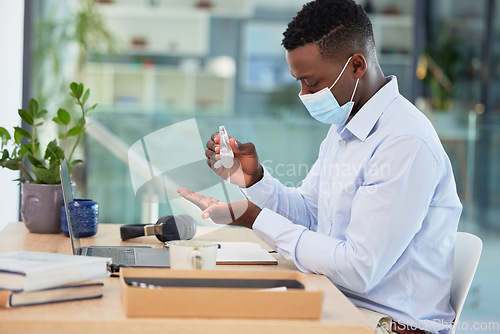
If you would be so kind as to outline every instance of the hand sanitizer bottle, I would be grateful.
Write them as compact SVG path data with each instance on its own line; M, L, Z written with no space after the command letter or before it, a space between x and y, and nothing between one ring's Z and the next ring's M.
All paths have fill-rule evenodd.
M220 144L220 156L221 160L217 161L214 166L215 168L219 168L223 166L228 169L232 167L234 163L233 158L234 158L234 154L231 147L229 142L229 138L225 127L221 125L219 128Z

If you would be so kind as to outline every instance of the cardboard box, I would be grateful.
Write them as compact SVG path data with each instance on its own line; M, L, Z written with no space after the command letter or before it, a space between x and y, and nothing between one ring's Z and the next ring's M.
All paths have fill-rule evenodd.
M214 318L258 318L307 319L319 319L322 311L323 292L308 290L306 277L302 273L294 271L260 271L192 270L174 270L162 268L122 268L120 274L122 303L126 315L130 317L191 317ZM286 285L291 284L287 291L263 290L260 286L281 285L282 281ZM249 283L255 287L229 287L234 281L236 286ZM208 287L202 285L213 284L225 287ZM158 286L158 281L164 286Z

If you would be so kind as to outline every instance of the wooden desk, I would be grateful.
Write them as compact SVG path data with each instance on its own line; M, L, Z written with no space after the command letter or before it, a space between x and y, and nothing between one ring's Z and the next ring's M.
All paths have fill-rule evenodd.
M324 291L323 313L320 321L286 320L226 319L177 318L127 318L123 313L120 298L119 278L104 278L103 298L91 300L23 307L0 310L0 332L73 333L155 333L163 332L203 334L214 333L313 333L371 333L366 329L364 315L323 275L307 274L308 284ZM61 234L55 235L30 234L22 223L9 223L0 234L0 253L22 250L38 251L71 254L70 240ZM163 246L153 237L138 238L131 242L122 242L119 236L119 225L101 224L97 236L90 238L82 239L82 246L95 245L115 245L148 244L155 247ZM215 230L211 227L199 228L196 237L201 240L251 241L260 243L268 247L254 235L253 231L242 228L226 227ZM296 270L294 264L288 261L280 260L278 265L217 266L218 270Z

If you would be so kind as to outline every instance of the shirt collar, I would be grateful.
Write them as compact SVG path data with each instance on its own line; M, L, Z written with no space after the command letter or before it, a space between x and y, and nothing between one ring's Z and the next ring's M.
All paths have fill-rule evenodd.
M366 139L380 117L392 101L399 96L399 92L398 88L397 79L394 75L386 77L387 83L381 88L369 99L345 127L355 136L362 141Z

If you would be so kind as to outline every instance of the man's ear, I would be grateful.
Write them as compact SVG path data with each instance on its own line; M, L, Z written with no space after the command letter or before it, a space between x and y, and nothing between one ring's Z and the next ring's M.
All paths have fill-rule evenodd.
M367 67L367 62L365 57L360 53L357 53L352 56L352 66L354 75L356 79L358 79L362 77L366 71Z

